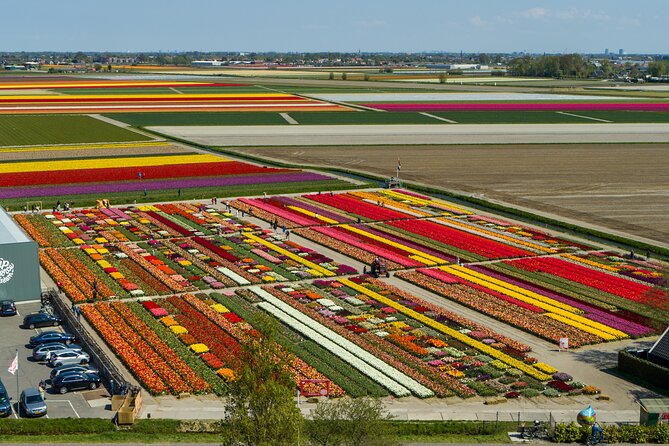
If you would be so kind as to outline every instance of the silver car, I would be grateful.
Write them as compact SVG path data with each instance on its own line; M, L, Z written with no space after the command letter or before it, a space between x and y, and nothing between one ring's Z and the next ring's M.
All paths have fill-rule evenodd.
M51 353L56 351L69 350L82 350L82 348L78 345L73 344L69 345L65 345L64 343L55 342L53 343L49 343L37 346L33 349L33 356L34 360L38 361L45 360L49 360Z
M72 350L62 350L64 351L51 352L50 363L52 367L57 367L68 364L86 364L90 361L90 357L88 353L82 351Z
M47 406L40 392L37 388L27 388L22 391L19 402L19 410L22 415L30 417L35 417L47 415Z

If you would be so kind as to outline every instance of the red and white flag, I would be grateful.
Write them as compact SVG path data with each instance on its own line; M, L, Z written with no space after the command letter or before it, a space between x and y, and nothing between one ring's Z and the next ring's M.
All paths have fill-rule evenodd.
M12 374L13 376L18 370L18 350L14 359L8 369L8 372Z

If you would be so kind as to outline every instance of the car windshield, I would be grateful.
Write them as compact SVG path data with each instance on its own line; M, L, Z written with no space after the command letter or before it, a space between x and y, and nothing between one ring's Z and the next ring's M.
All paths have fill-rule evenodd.
M43 402L43 401L40 395L31 395L26 397L26 403L28 404L32 404L39 403Z

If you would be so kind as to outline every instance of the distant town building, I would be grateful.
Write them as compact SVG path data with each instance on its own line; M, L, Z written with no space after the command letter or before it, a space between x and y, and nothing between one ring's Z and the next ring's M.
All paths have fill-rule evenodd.
M202 67L216 67L223 66L225 62L224 61L216 60L200 60L196 61L194 61L190 64L193 66Z
M134 57L108 57L107 59L107 63L110 64L131 64L136 63L136 58Z
M609 55L609 50L607 47L604 52L605 55Z
M622 56L623 54L624 56L624 48L623 50L622 48L618 50L618 55Z

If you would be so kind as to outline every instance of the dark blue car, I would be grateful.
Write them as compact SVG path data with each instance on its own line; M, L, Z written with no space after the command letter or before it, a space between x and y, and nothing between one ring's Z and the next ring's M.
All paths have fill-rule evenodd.
M0 383L0 417L9 416L12 412L12 408L9 396L1 380Z
M65 333L57 331L46 331L33 336L30 339L30 346L34 347L40 345L53 342L57 342L65 344L69 344L75 341L75 336L69 333Z
M17 314L17 310L15 304L15 302L11 300L2 300L4 301L0 301L0 316L12 316Z
M62 321L60 318L47 313L34 313L24 317L23 326L25 328L33 329L37 327L56 326L60 325Z

